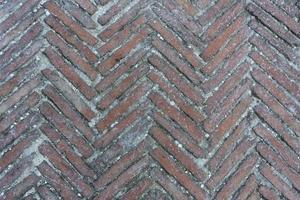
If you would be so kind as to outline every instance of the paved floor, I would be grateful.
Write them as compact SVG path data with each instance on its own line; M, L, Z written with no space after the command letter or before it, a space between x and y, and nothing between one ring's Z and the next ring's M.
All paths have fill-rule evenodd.
M119 199L168 199L286 199L295 200L300 198L300 5L296 0L57 0L0 0L0 199L98 199L102 200Z

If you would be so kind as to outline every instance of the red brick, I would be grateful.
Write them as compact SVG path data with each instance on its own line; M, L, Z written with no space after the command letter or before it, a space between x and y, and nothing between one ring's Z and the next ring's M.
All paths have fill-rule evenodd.
M90 50L88 46L84 45L73 33L62 24L54 17L50 15L51 16L46 17L45 20L46 23L65 40L69 43L74 46L79 50L80 54L84 56L89 62L94 63L98 60L97 56Z
M278 7L268 0L264 1L264 2L256 0L254 2L264 9L264 10L272 15L278 20L282 22L293 32L297 35L299 36L300 34L300 27L298 23L291 17L281 10Z
M139 51L134 53L132 56L128 56L126 60L119 67L114 70L107 76L99 82L96 86L96 90L100 92L102 92L107 88L111 86L122 74L126 73L126 71L135 65L142 59L146 52L144 51L146 50L141 50Z
M149 187L152 185L152 181L148 178L144 178L141 180L132 188L125 194L121 197L121 200L137 200L148 188Z
M150 63L164 73L165 76L174 84L178 87L180 91L181 91L188 97L193 101L196 103L200 103L203 101L203 97L201 95L199 91L197 91L193 85L181 76L178 72L162 59L155 55L153 55L148 59Z
M45 185L42 185L37 188L38 193L42 198L47 199L47 198L52 199L58 199L58 198L54 192L49 188Z
M149 35L151 31L150 30L148 27L143 27L138 33L125 44L120 48L117 50L109 57L100 63L97 68L103 74L105 74L112 68L121 60L140 43Z
M98 104L98 105L101 109L105 109L106 108L110 105L125 92L131 87L142 77L148 72L149 68L148 66L144 65L140 66L136 67L138 68L133 69L131 73L117 85L116 84L113 88L113 90L109 91L100 101Z
M230 41L226 44L222 50L223 51L219 51L211 61L206 65L202 68L200 70L204 73L208 75L212 75L215 70L221 65L223 61L231 55L238 47L238 46L246 40L249 34L249 30L246 26L245 28L242 28L238 33L233 36L232 37Z
M9 113L5 115L4 115L2 119L0 119L0 132L3 132L16 121L18 120L20 116L23 116L26 112L37 104L39 100L39 95L35 92L34 92L28 96L25 100L18 105L16 109Z
M97 7L89 0L75 0L76 3L85 10L91 15L93 14L97 11Z
M100 200L101 199L110 199L126 184L127 184L147 167L149 161L149 157L142 157L138 162L131 166L123 173L112 183L103 191L94 199L96 199Z
M144 3L148 2L145 0L141 0L127 11L124 15L115 22L107 27L104 31L101 32L99 36L101 39L106 41L108 39L116 33L122 29L128 24L136 17L140 10L141 10L147 5ZM105 3L103 2L103 4L104 4L108 2L107 0L97 0L100 1L100 2L105 1Z
M9 108L17 103L23 98L29 94L27 93L29 93L41 83L41 81L39 77L36 77L28 81L24 84L17 90L5 100L3 101L2 102L0 106L0 115L4 114Z
M221 164L226 157L232 152L235 147L237 142L239 142L243 136L243 135L246 131L247 126L249 126L249 124L247 121L247 119L243 119L238 126L222 145L220 147L213 156L208 162L207 164L209 167L211 171L216 171L221 165Z
M241 162L249 150L250 149L253 147L254 142L249 140L249 138L245 137L242 140L233 151L224 161L221 165L219 169L217 169L217 171L213 173L213 175L206 183L207 186L211 189L215 188L223 181L226 176L230 175L230 171Z
M299 45L300 43L300 39L289 31L284 29L284 26L282 25L273 18L269 14L265 12L260 8L251 3L250 2L247 6L247 10L252 14L255 16L266 26L274 33L278 35L279 37L283 39L288 43L292 45ZM269 8L271 7L269 6L268 6Z
M224 136L229 130L235 126L235 124L247 110L249 107L252 101L252 99L250 96L246 96L248 97L243 98L230 114L228 115L226 119L224 119L218 127L212 134L213 135L211 139L211 148L213 147L221 141Z
M45 53L49 59L52 64L77 88L78 88L81 93L89 100L91 100L96 94L96 92L81 78L80 77L74 69L68 64L51 48L47 48L45 51Z
M275 174L271 167L267 164L265 164L261 170L262 175L266 177L279 191L283 193L283 195L289 199L299 199L300 197L299 193L295 190L287 185L283 180L276 175Z
M192 68L185 62L181 59L179 54L175 51L166 43L162 41L156 37L152 43L157 49L160 53L164 55L169 61L170 63L174 64L177 69L181 72L190 80L195 84L198 84L204 80L204 78L195 72L193 68Z
M160 113L156 112L154 115L154 119L156 120L158 124L168 131L172 136L182 144L183 144L183 147L192 154L197 157L202 157L204 154L204 152L195 140L186 133L176 127L168 120L163 117Z
M128 0L122 0L116 3L102 15L98 18L98 22L102 25L105 25L106 24L116 15L131 2Z
M155 140L159 143L165 148L166 148L168 152L172 155L178 160L182 163L182 165L186 167L192 174L198 178L198 179L203 181L205 179L206 175L203 170L200 169L195 162L191 156L185 152L179 147L175 144L173 140L164 134L162 130L156 127L155 127L150 130L151 137L152 136L153 136Z
M255 52L250 55L253 60L262 68L274 79L281 85L285 88L291 93L299 100L300 100L300 88L296 83L292 81L279 69L272 65L264 58L256 52Z
M242 15L238 17L224 32L211 42L210 42L206 48L202 51L201 56L204 60L208 60L212 58L221 48L230 38L231 34L232 35L239 30L240 27L242 26L246 19L245 16Z
M3 65L8 62L16 56L24 48L41 33L42 29L42 27L40 23L39 22L35 24L28 30L26 32L18 41L17 43L13 44L4 52L2 56L0 56L0 65Z
M71 62L75 65L83 72L87 75L88 75L90 79L94 80L97 76L97 72L94 68L93 66L92 66L83 59L80 56L80 55L67 46L67 44L54 33L55 32L49 31L47 34L47 40L54 46L55 46L60 49L60 52Z
M221 32L223 32L227 25L232 21L240 14L243 9L243 2L239 1L229 9L220 17L216 19L210 27L206 30L202 36L203 40L207 42L212 40L214 38Z
M174 33L167 29L162 25L162 23L157 20L154 20L150 22L151 27L154 29L171 45L180 53L184 56L184 57L194 68L198 68L202 66L202 64L199 58L195 55L191 49L185 47L182 43L174 34Z
M39 146L39 150L43 155L47 157L56 168L62 172L64 176L68 177L70 181L84 196L89 197L91 196L93 192L92 187L85 183L80 175L73 170L69 164L61 158L61 157L49 143L44 143Z
M132 22L129 24L122 30L118 33L114 35L111 39L102 45L98 50L98 52L102 55L104 55L112 51L119 46L126 40L140 27L147 22L145 21L147 20L145 15L141 15L143 16L140 16Z
M90 141L92 141L94 136L94 135L93 131L89 128L87 124L84 120L72 107L63 96L57 95L60 93L53 87L48 85L43 91L43 92L63 113L65 115L74 122L74 126L83 133L86 138Z
M257 185L258 185L256 179L257 178L253 175L251 175L246 181L244 187L242 188L241 189L238 193L237 197L236 198L238 199L245 200L251 197L251 196L255 191L256 193Z
M265 186L260 186L259 189L259 191L264 198L269 199L279 200L280 198L273 190Z
M300 175L288 167L284 161L278 157L277 153L276 153L272 150L267 145L263 144L259 144L257 147L257 149L260 155L261 155L276 169L288 178L291 182L295 188L299 190L300 186Z
M226 199L230 197L234 191L236 191L239 187L244 179L250 175L256 163L258 158L257 154L254 153L250 155L246 157L246 158L243 162L239 167L237 171L232 175L226 183L217 194L214 198L217 199Z
M183 113L182 113L177 109L173 106L170 105L161 95L156 92L152 92L149 96L149 97L154 104L173 120L175 121L184 129L198 142L203 142L204 138L204 134L197 126L195 122L194 122Z
M15 12L3 21L0 25L0 35L4 34L7 31L14 25L19 21L34 7L38 4L39 0L27 0L22 6L18 8L16 12Z
M67 26L78 35L79 38L86 42L90 45L94 45L97 44L97 39L88 32L81 27L80 25L65 14L54 1L50 0L44 4L45 9L46 8L54 15L59 19Z
M51 184L62 197L66 199L80 199L75 192L71 187L67 181L65 180L58 174L52 169L46 161L43 161L38 167L39 171L45 176L47 181Z
M176 0L176 1L189 15L194 16L197 14L197 10L190 1L186 0Z
M294 149L295 152L300 152L300 145L298 141L297 137L292 134L287 130L282 122L282 121L279 120L275 114L271 113L266 106L260 105L259 105L254 108L254 109L257 115L261 118L270 126L277 132L281 134L279 135L282 137L284 141L286 141L289 146Z
M187 103L185 101L181 95L180 96L180 91L175 87L170 86L170 85L163 80L158 74L152 71L153 72L150 72L148 76L152 81L160 86L168 95L171 100L175 101L175 102L180 109L181 109L195 121L199 123L201 123L204 119L205 118L203 114L201 112L194 108L194 106Z
M230 91L234 90L235 86L239 83L240 83L243 78L250 68L250 64L248 62L244 62L237 68L235 72L233 72L231 76L226 80L223 83L214 94L207 99L206 104L207 105L205 109L206 112L211 114L213 110L219 102L223 102L222 101L230 92Z
M160 148L156 148L151 154L154 158L154 159L158 161L166 171L170 174L181 184L197 199L205 199L206 197L206 193L186 174L181 170L179 169L177 165L169 156L165 151Z
M38 135L37 131L31 131L27 133L27 137L26 137L20 141L15 145L11 148L11 150L6 152L0 159L0 172L3 172L4 169L8 167L8 165L12 163L18 159L21 154L22 154L24 149L28 147L37 139Z
M147 93L151 86L150 85L148 82L144 82L142 83L136 87L128 97L122 101L115 107L97 124L97 128L102 131L103 131L113 124L114 121L118 120L118 118L122 116L126 111L135 104L136 104L139 99Z
M254 128L255 133L265 140L266 142L274 148L278 155L279 154L286 163L296 171L299 172L300 170L300 161L296 153L293 152L285 143L280 140L279 140L267 129L260 124Z
M0 79L1 81L17 69L21 67L23 65L30 59L36 55L38 51L42 48L43 44L40 40L36 40L38 41L35 41L28 47L24 49L24 51L19 54L18 58L16 58L10 63L1 68Z
M142 158L144 153L151 148L147 140L144 140L133 150L125 155L119 160L111 167L102 174L93 184L98 190L102 189L103 188L110 183L132 164L138 160Z
M299 120L298 120L289 112L272 96L263 88L259 86L256 86L254 89L254 93L269 107L276 113L278 114L280 118L284 121L294 130L297 135L299 135L300 131L300 125Z
M83 100L82 98L77 95L75 97L76 92L68 85L66 81L59 77L57 73L48 69L46 69L42 71L43 75L53 83L54 85L75 107L86 119L91 120L95 115L95 114L88 106Z
M34 174L31 174L25 178L19 183L8 191L5 195L5 199L17 199L21 197L30 189L36 185L39 179L39 177Z
M45 103L41 104L40 109L41 112L46 118L52 124L73 144L74 144L79 152L85 157L90 157L93 152L92 148L91 148L81 135L77 132L75 130L64 118L64 117L57 112L49 103Z

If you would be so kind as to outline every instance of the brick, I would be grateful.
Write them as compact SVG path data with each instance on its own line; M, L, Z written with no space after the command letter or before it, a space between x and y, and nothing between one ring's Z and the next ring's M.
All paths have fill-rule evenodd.
M205 199L206 195L206 194L196 183L191 180L191 178L179 169L173 160L171 160L166 152L160 148L156 148L151 154L154 158L154 159L158 161L168 173L175 177L176 180L181 184L197 199Z
M86 119L91 120L95 115L95 114L82 99L78 96L74 96L75 92L63 79L59 77L57 73L48 69L46 69L42 71L43 75L47 77L61 93L65 96Z
M264 139L267 143L271 145L279 155L283 158L286 163L296 171L299 172L299 166L300 160L299 160L294 152L290 150L290 149L286 144L279 140L267 129L260 124L254 128L255 133L257 134Z
M132 87L135 82L136 82L143 76L148 72L149 69L150 68L144 65L142 66L137 67L139 68L133 69L133 70L130 74L117 85L113 87L113 90L106 94L100 101L98 105L101 109L104 109L108 107L113 101L119 97L127 90L131 87Z
M170 121L166 119L159 113L155 113L154 116L154 118L157 122L161 126L166 130L177 140L182 144L184 148L196 157L200 157L204 155L204 151L198 145L196 141L186 133L185 133L181 130L180 129L173 126Z
M95 80L95 79L97 76L97 72L94 68L93 66L92 66L83 59L81 58L79 54L75 52L70 48L67 45L64 41L57 36L54 32L51 31L47 33L47 38L50 43L60 49L60 52L71 62L75 65L83 72L88 75L90 79Z
M197 14L197 9L193 6L191 2L186 0L176 0L176 1L188 14L193 16Z
M144 178L138 182L137 185L136 185L132 188L124 195L120 198L123 200L137 200L152 184L151 180L147 178Z
M129 24L122 30L118 33L116 34L99 48L98 51L101 55L104 55L112 51L118 47L134 33L134 31L137 31L139 27L143 27L141 26L146 23L147 17L144 15L142 15L140 16Z
M237 29L242 26L242 25L245 21L245 16L241 15L243 16L238 17L224 32L211 42L208 45L203 51L201 54L201 57L206 61L208 60L217 53L226 42L230 37L232 35L239 30Z
M34 187L37 183L39 179L39 177L34 174L31 174L28 176L19 183L14 187L8 191L5 195L5 198L8 199L15 199L20 197L24 194L32 187Z
M180 91L175 87L170 86L170 85L163 80L162 79L158 74L154 72L150 72L148 76L152 81L160 86L177 105L178 106L190 117L195 121L199 123L201 123L204 119L205 118L203 114L199 111L195 109L194 109L193 105L187 104L181 95L180 96Z
M300 133L300 124L297 119L296 120L290 112L289 112L275 99L263 88L259 86L256 86L254 89L254 93L269 107L276 113L280 116L279 117L283 119L295 132L298 135L297 133Z
M38 193L41 197L46 199L47 198L55 200L58 199L58 198L52 190L51 192L51 188L50 190L46 185L41 185L43 186L38 187Z
M51 86L47 86L43 91L44 94L53 102L64 114L65 115L74 122L74 126L83 133L86 138L90 141L92 141L94 136L94 134L93 132L84 121L80 115L72 107L63 96L58 95L59 92L53 87Z
M274 191L269 188L265 186L260 186L259 189L259 191L264 198L270 199L279 200L280 198Z
M247 10L252 14L259 18L261 22L276 34L281 38L285 40L288 43L292 45L299 45L300 43L300 39L298 38L293 34L289 31L284 29L283 25L282 25L273 18L267 13L265 12L260 8L251 3L247 5ZM271 7L269 6L268 6L269 8Z
M51 185L55 187L57 191L63 198L70 199L79 199L79 198L75 192L77 191L72 190L72 189L68 182L61 177L60 175L55 172L53 168L51 168L49 164L45 161L43 161L38 167L39 171L43 174L48 182L50 182Z
M96 27L96 23L92 20L91 16L90 16L76 5L76 4L71 1L66 0L62 3L58 2L60 7L68 11L76 20L80 22L80 26L81 25L86 28L91 29L95 29ZM81 1L76 1L79 2ZM87 2L89 2L88 0Z
M277 189L283 193L283 195L289 199L296 199L300 197L298 192L295 190L289 187L285 182L280 180L280 178L276 175L274 173L270 166L267 164L265 164L261 170L262 175L266 177Z
M274 79L281 85L289 91L293 95L299 100L300 100L300 89L298 85L294 82L290 80L289 79L282 71L272 65L265 59L257 53L254 53L250 55L258 65L262 68Z
M276 169L283 174L288 177L288 178L292 183L295 188L299 190L300 184L299 174L298 174L290 169L283 160L279 158L275 152L269 148L268 147L267 145L263 144L259 144L257 147L258 152Z
M58 113L49 103L43 103L40 107L41 112L46 118L52 124L58 129L59 129L62 134L73 144L75 145L77 149L84 157L88 157L91 156L92 152L93 152L92 149L80 134L77 132L75 130L70 124L67 124L67 122L63 117L63 116Z
M0 108L0 115L4 114L10 107L14 105L18 102L24 97L28 95L28 93L32 91L35 88L41 83L41 81L38 76L28 81L24 84L23 84L21 88L20 88L11 95L5 100L1 103Z
M229 198L232 193L236 190L237 190L243 180L244 179L250 175L255 165L258 158L257 154L252 153L254 154L249 155L243 162L239 168L229 179L225 186L221 188L221 189L217 194L215 197L215 199L220 199Z
M10 151L8 151L1 157L0 161L0 172L2 172L8 165L12 163L17 159L19 158L25 148L29 147L32 143L38 136L38 135L37 131L32 131L28 133L27 132L27 137L18 142L17 144L12 147Z
M206 176L204 172L199 168L192 158L192 157L187 154L183 151L176 145L174 141L164 134L162 130L156 127L155 127L150 130L150 133L154 138L159 143L165 148L169 150L166 150L178 160L195 176L200 180L204 180Z
M61 157L54 149L49 143L44 143L39 146L39 151L50 160L51 160L52 164L64 174L64 175L68 177L68 178L71 182L84 196L89 197L92 195L93 191L91 187L86 183L83 180L75 171L70 168L69 164L66 163Z
M278 20L282 22L293 32L297 35L299 36L300 32L300 28L298 23L291 17L284 12L271 2L268 0L267 0L263 3L260 1L255 0L256 5L257 4L264 9L264 10L272 15Z
M89 62L94 63L98 61L98 59L94 52L93 51L89 49L89 47L84 44L79 40L75 34L74 34L61 23L58 20L58 19L50 15L51 16L46 17L45 20L46 23L65 40L69 43L74 46L79 50L80 54L84 56Z
M206 30L202 36L203 40L206 41L210 41L214 38L218 36L218 33L223 32L227 25L237 17L241 12L243 8L243 3L240 1L239 1L235 4L229 9L220 17L216 19L210 27Z
M239 192L236 198L239 199L245 199L243 200L250 198L255 191L256 193L257 183L256 179L254 175L252 175L246 180L245 185Z
M125 7L131 2L127 0L122 0L112 6L112 7L108 10L102 15L98 18L98 22L102 25L105 25L106 24L116 15Z
M200 103L203 101L203 97L201 96L200 92L197 91L192 84L185 79L180 75L178 74L176 70L169 65L171 67L165 67L168 66L168 63L167 63L156 55L154 55L148 58L150 63L164 73L165 76L174 84L188 97L193 101L196 103Z
M157 50L165 56L169 61L170 62L175 65L177 69L181 72L190 80L195 84L198 84L204 80L204 78L198 74L185 62L181 59L177 52L173 50L170 46L160 40L161 39L156 38L152 43L157 49Z
M81 93L89 100L91 100L96 94L96 92L81 78L80 77L72 67L68 64L51 48L47 48L45 51L46 56L47 56L52 64L77 88L78 88Z
M19 54L18 58L14 59L14 61L6 65L2 68L1 67L0 80L6 79L5 78L17 69L21 67L24 64L30 59L36 55L38 51L42 48L43 44L40 40L36 40L38 41L34 41L33 44L26 48L25 49L24 51Z
M146 167L148 162L149 162L149 158L145 157L142 157L138 162L131 166L123 173L117 179L117 181L116 181L111 184L94 199L108 199L112 198L114 194L115 194L120 190L123 185L127 183L135 177L144 170L145 170Z
M184 129L198 142L200 142L204 140L204 135L200 129L199 129L195 123L184 114L179 111L173 106L172 106L160 95L154 92L150 94L149 97L154 104L166 114L173 120L175 121Z
M95 13L97 10L96 4L95 6L90 0L75 0L76 3L85 10L91 15Z
M0 35L4 34L7 31L27 14L32 8L36 6L39 1L40 0L28 0L27 2L22 5L22 6L18 8L19 9L3 21L0 25Z
M86 42L90 45L94 45L97 43L97 39L88 32L81 27L80 25L65 14L54 1L50 0L44 4L42 5L46 8L54 15L59 19L67 26L78 35L79 38Z
M108 75L103 79L96 85L96 90L100 92L102 92L107 88L112 85L112 83L118 79L121 75L127 71L141 60L145 54L146 53L145 50L141 50L141 51L136 52L131 56L126 59L119 67L115 69Z
M113 124L114 120L115 121L125 113L129 108L131 106L136 103L136 101L146 94L148 90L149 90L151 86L146 82L143 82L134 89L134 92L133 90L130 96L129 96L121 102L120 102L118 106L113 108L97 125L97 128L102 131L103 131Z
M112 68L121 60L140 43L151 33L150 29L146 27L144 27L129 41L116 51L113 54L98 65L98 70L103 74L104 74Z
M247 29L249 28L243 28L233 36L232 35L232 39L224 46L223 50L218 52L215 56L207 65L203 66L200 70L204 73L208 75L212 75L215 70L218 69L218 68L224 60L225 59L229 57L236 49L239 45L240 44L247 39L249 30Z
M195 68L199 68L202 64L200 61L200 59L195 55L191 49L185 47L180 40L176 37L175 37L174 33L173 33L162 25L162 23L156 20L150 22L151 27L157 31L167 42L175 48L178 52L182 54L189 63Z
M39 35L42 30L42 27L40 23L39 22L35 24L28 30L26 32L19 40L18 43L16 43L12 45L4 52L2 56L0 56L0 63L2 66L5 62L6 63L16 56L17 54L33 40Z

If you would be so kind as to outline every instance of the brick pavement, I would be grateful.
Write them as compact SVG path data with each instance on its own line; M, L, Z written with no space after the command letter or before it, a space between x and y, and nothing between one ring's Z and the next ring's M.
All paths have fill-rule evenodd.
M300 199L300 3L294 0L84 0L0 0L0 199L97 199L101 200L120 199L267 199Z

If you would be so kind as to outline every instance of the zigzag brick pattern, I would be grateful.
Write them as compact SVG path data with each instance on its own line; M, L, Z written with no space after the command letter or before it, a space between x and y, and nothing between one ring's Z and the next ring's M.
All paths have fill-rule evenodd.
M0 0L0 199L68 199L90 199L101 200L122 199L165 200L206 199L300 199L300 2L295 0L90 0Z

